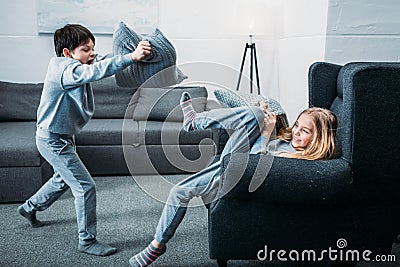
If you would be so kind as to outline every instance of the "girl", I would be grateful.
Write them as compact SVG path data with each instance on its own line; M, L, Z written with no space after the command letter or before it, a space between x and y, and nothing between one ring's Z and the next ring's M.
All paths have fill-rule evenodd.
M192 106L192 100L186 91L182 96L180 103L184 116L183 128L187 131L191 131L212 128L221 128L234 130L223 150L220 159L229 153L238 152L247 152L251 154L262 153L270 153L277 156L304 159L308 160L329 159L333 157L335 146L334 142L337 125L337 118L331 111L320 108L310 108L303 111L298 117L292 128L281 128L276 138L273 135L276 118L274 114L269 112L264 102L260 102L260 107L242 107L230 109L217 109L196 114ZM194 197L202 197L208 200L215 200L220 181L220 167L221 161L219 160L201 171L187 178L172 188L157 227L154 239L144 250L130 258L129 263L133 266L141 267L149 265L166 251L166 243L171 239L180 223L185 215L188 203ZM271 138L275 139L269 142Z

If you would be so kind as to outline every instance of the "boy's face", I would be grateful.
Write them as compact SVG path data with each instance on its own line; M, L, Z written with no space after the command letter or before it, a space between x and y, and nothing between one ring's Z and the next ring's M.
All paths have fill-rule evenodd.
M66 57L69 57L78 60L83 64L92 64L95 57L94 48L94 44L93 42L90 38L89 40L90 41L85 44L79 46L73 50L71 51L67 51L67 53Z

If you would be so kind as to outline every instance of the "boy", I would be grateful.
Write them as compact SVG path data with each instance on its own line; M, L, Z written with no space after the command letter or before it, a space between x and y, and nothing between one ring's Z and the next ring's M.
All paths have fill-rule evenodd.
M145 41L139 43L134 52L123 56L119 55L96 62L94 50L95 39L92 33L85 27L75 24L68 24L62 28L57 30L54 35L54 43L57 56L51 59L48 67L37 115L36 145L40 153L54 169L54 175L40 190L18 208L18 212L27 219L32 227L40 227L44 224L36 219L36 212L45 210L61 196L70 187L75 200L75 205L79 234L78 251L89 254L101 256L111 255L116 252L116 248L101 243L96 240L96 194L94 181L76 153L74 135L80 131L93 115L94 111L94 104L93 93L90 82L110 76L130 65L135 61L140 61L150 54L150 43Z

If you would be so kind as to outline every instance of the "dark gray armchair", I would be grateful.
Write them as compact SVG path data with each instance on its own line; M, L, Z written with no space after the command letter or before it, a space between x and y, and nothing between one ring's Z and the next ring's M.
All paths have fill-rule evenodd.
M392 244L400 230L400 163L400 63L350 63L343 66L319 62L313 64L309 70L309 105L330 108L338 117L339 126L337 134L337 154L334 159L312 161L274 157L272 162L271 156L236 153L226 156L222 164L222 184L220 190L220 198L212 204L209 210L209 244L210 258L218 260L219 266L226 266L228 260L255 260L264 255L262 250L286 250L286 259L290 250L312 250L317 252L317 261L323 250L335 249L344 253L349 250L356 250L360 252L359 257L349 255L334 259L325 255L323 259L332 262L332 265L355 265L355 261L363 259L361 253L368 250L373 253L367 257L373 259L375 255L390 254ZM262 181L261 185L253 192L248 188L252 180ZM268 164L272 164L269 172L262 170L264 165L267 170Z

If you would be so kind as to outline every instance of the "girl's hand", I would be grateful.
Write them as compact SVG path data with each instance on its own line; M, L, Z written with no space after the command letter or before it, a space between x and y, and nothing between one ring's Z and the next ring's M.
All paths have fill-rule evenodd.
M265 100L263 100L259 102L259 106L266 115L268 112L268 106Z
M262 130L261 134L267 138L270 138L273 131L275 127L276 121L277 116L274 113L266 111L264 121L264 126Z
M151 46L149 41L141 41L133 53L131 53L131 56L134 61L140 61L144 59L145 57L149 55L151 50Z

